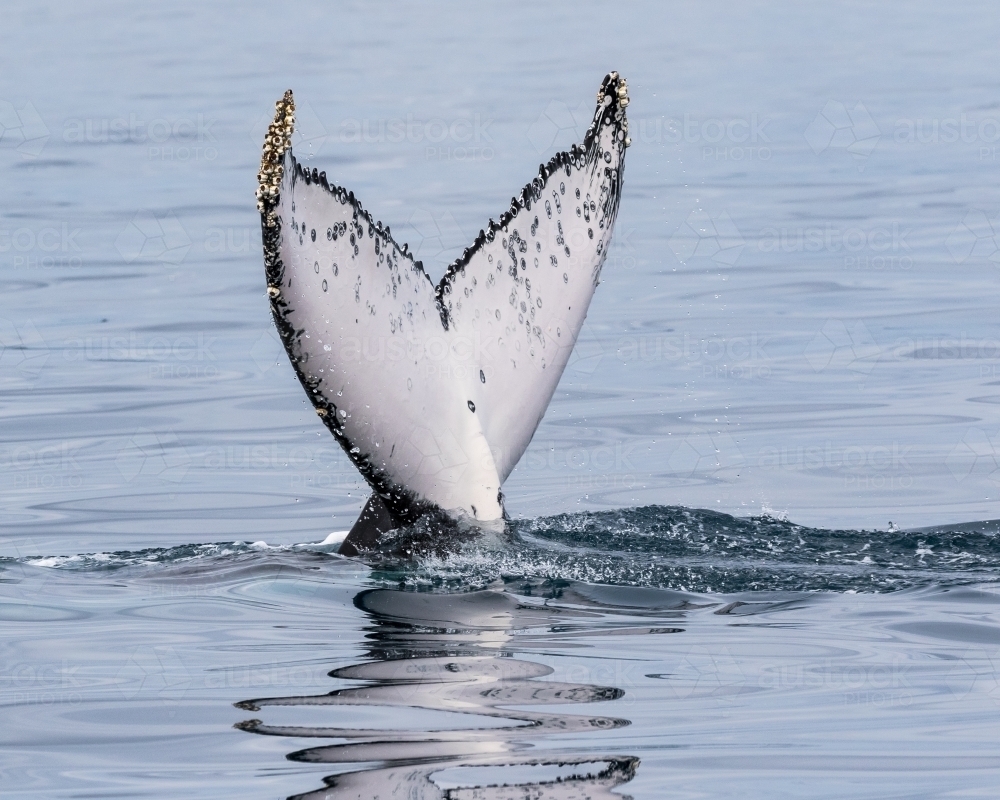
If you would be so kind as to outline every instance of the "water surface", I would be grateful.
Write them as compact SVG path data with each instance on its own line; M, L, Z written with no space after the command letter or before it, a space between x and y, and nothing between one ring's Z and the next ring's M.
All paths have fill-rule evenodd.
M1000 346L995 327L1000 249L998 30L992 6L825 4L498 5L473 11L461 4L173 4L168 7L12 2L0 27L0 283L6 303L0 315L0 773L6 796L282 797L312 792L450 797L524 796L495 784L535 785L540 796L881 797L993 796L998 785L994 739L1000 630L995 618ZM552 154L582 136L601 77L613 68L629 78L632 136L616 238L573 360L529 449L504 488L514 523L506 537L407 558L408 533L394 555L353 563L313 544L352 524L368 491L307 405L270 325L253 197L261 138L275 100L292 87L299 107L296 152L348 188L438 275Z

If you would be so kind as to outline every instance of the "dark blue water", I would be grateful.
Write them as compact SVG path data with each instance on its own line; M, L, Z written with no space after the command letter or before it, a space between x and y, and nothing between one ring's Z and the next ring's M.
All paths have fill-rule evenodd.
M11 797L688 797L994 797L1000 782L993 735L1000 710L1000 627L997 620L1000 342L995 327L1000 261L1000 59L993 7L762 3L466 6L459 4L124 5L11 3L0 30L0 289L0 786ZM504 534L446 543L428 527L399 532L385 552L360 563L332 555L368 495L365 485L307 405L269 322L254 198L260 143L275 100L293 87L298 107L295 152L349 188L438 276L550 155L582 136L601 77L613 68L629 79L632 142L615 240L578 347L531 446L503 489L514 521Z

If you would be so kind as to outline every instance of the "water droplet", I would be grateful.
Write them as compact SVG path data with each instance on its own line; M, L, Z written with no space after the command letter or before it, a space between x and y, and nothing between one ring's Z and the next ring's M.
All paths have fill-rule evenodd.
M325 292L329 291L328 290L328 284L326 279L325 278L322 282L322 290Z
M471 412L475 413L475 404L470 399L467 403L468 407Z
M482 383L485 384L486 380L486 378L483 370L480 370L480 378Z

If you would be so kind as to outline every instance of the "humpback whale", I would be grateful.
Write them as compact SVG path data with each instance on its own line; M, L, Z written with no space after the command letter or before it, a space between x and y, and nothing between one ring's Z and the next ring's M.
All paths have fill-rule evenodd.
M527 447L545 411L576 342L608 252L622 189L624 152L630 143L625 109L629 102L626 80L611 71L599 87L595 114L582 142L550 158L496 221L491 220L435 286L419 261L364 209L353 193L329 181L325 172L302 165L291 152L295 101L290 90L279 100L265 139L257 189L268 296L274 322L295 371L317 414L371 487L373 493L339 551L350 556L375 547L382 533L430 515L487 526L505 518L502 484Z

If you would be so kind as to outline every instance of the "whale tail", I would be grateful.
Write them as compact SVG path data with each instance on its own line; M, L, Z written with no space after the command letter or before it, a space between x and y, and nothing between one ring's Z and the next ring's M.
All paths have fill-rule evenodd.
M629 102L625 80L612 71L601 83L594 117L582 143L552 157L498 219L486 226L435 286L408 249L366 211L352 193L328 181L325 173L302 166L291 151L295 104L290 90L279 102L264 144L257 196L261 218L268 294L275 323L293 366L316 412L374 491L341 550L347 554L374 547L381 533L436 510L482 522L504 519L502 485L534 435L576 342L606 257L619 204L628 128L625 109Z

